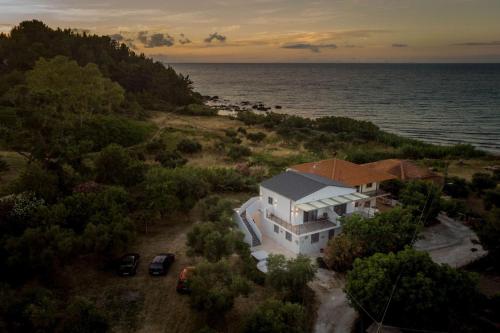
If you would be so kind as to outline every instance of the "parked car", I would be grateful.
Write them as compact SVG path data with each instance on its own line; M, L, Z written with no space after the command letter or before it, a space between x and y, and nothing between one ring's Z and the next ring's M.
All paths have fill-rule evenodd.
M185 267L180 273L176 289L178 291L177 292L185 294L191 292L191 290L189 286L189 279L192 275L196 267L192 266L188 266L190 267Z
M149 271L150 275L165 275L168 271L170 267L175 260L175 255L172 253L168 253L164 254L160 254L156 256L155 257L152 261L149 266Z
M135 275L136 273L140 258L140 255L136 253L130 253L123 255L120 259L118 265L118 274L124 276Z

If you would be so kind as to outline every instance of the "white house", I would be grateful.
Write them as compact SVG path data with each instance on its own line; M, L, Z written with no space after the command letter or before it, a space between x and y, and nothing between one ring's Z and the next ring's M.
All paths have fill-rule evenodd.
M340 217L355 212L355 202L369 199L369 197L342 183L313 174L294 171L289 170L260 183L260 195L247 201L243 206L236 210L235 218L245 235L245 240L254 247L259 246L263 238L271 239L285 249L295 254L319 254L325 247L329 239L341 231Z

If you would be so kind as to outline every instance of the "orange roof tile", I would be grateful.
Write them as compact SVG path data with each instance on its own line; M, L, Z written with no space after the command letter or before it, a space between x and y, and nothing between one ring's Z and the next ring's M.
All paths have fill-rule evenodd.
M335 180L350 186L357 186L370 183L383 181L396 178L394 175L381 171L375 170L343 160L335 159L336 158L325 160L295 165L290 167L290 169L302 172L315 174L330 179Z
M402 180L423 179L427 179L439 177L440 176L436 174L427 169L423 168L408 160L390 159L389 159L363 164L363 166L379 171L389 173L393 175Z

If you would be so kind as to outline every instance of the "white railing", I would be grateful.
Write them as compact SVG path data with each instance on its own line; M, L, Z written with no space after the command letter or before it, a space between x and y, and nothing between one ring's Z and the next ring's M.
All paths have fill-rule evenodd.
M260 197L253 197L248 200L239 208L235 209L235 219L238 225L245 235L245 242L252 244L252 236L247 227L241 218L241 214L246 214L247 221L248 221L250 226L258 239L262 242L262 235L260 231L252 217L254 213L260 209Z

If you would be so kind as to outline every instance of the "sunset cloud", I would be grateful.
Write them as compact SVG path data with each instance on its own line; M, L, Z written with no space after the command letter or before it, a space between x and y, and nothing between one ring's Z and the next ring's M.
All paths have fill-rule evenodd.
M309 50L315 53L321 52L320 51L320 49L324 49L326 48L330 49L334 49L338 48L336 44L331 44L319 45L304 43L297 43L293 44L286 44L280 47L287 49L298 49Z
M211 34L206 38L203 40L207 43L210 43L215 40L216 41L223 43L226 41L227 37L218 33L219 32L215 32Z

